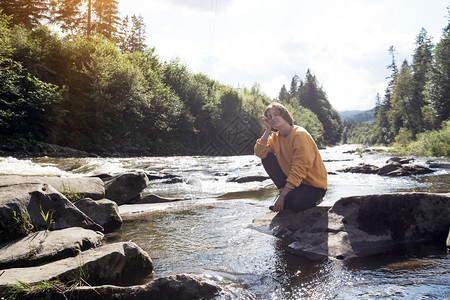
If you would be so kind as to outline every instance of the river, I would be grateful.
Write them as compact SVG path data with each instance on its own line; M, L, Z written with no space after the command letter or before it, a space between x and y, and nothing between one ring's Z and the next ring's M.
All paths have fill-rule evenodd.
M277 192L271 181L242 183L230 182L230 178L250 173L263 172L259 159L253 156L180 156L176 157L96 158L28 158L0 157L0 174L47 175L74 177L103 173L114 174L130 171L144 171L148 173L177 175L183 178L182 182L168 184L161 180L153 180L144 192L166 197L188 198L189 200L160 204L145 205L145 213L138 216L126 213L133 208L126 204L120 208L124 221L122 228L106 237L107 242L124 241L133 241L150 254L155 266L153 278L180 273L186 273L211 279L222 287L224 292L216 299L444 299L450 297L450 257L444 247L416 247L408 253L387 255L345 262L337 260L313 261L289 254L282 249L278 239L250 228L252 221L267 212ZM437 168L431 175L424 175L398 178L336 172L342 168L364 163L383 166L390 155L367 153L360 155L347 151L356 149L356 145L343 145L320 150L330 176L327 194L322 205L331 205L341 197L402 191L450 192L450 170ZM424 165L431 158L415 157L413 164ZM437 161L449 161L445 159L433 158Z

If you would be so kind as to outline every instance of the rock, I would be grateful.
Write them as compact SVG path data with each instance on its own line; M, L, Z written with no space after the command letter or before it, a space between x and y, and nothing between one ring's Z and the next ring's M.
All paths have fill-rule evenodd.
M261 182L265 180L270 179L270 177L266 175L258 173L259 174L246 174L241 176L229 178L228 181L231 182L244 183L249 182L255 182L253 181Z
M227 176L230 174L227 172L217 172L212 175L216 176Z
M95 201L89 198L84 198L74 203L76 207L84 213L89 217L95 222L103 227L105 233L108 233L120 228L121 228L122 224L122 219L119 214L118 206L116 202L106 199L99 200Z
M442 246L449 232L450 220L450 195L419 193L398 193L392 194L358 196L339 199L330 209L317 207L296 213L286 211L277 215L270 213L254 221L253 227L264 232L270 232L275 235L283 238L284 242L288 245L287 250L313 259L319 259L329 257L343 258L362 257L387 253L414 243L434 243Z
M75 193L83 197L91 198L97 200L105 198L105 187L103 182L100 178L92 177L70 178L48 177L38 177L38 179L53 186L60 192L64 194L67 193Z
M134 199L130 202L127 203L130 204L143 204L158 203L162 203L179 201L188 200L192 198L169 198L163 197L153 194L148 194L146 195L141 195L141 196Z
M105 181L105 198L109 199L115 202L119 205L123 204L128 202L139 195L142 190L150 183L146 174L142 172L134 172L132 173L127 173L115 176Z
M336 171L341 172L360 173L365 174L376 174L382 176L408 176L413 175L426 174L434 172L434 171L425 167L416 165L417 166L404 166L397 162L392 162L380 168L376 166L367 164L360 164L355 167L350 167L338 170Z
M409 166L405 166L404 168L408 174L409 175L416 175L429 174L434 172L434 170L432 170L423 166L417 165L410 167Z
M35 176L2 175L0 175L0 188L3 186L12 185L22 183L46 183L51 185L62 194L67 193L74 193L97 200L105 198L105 189L103 181L101 179L93 177L70 178Z
M417 165L415 166L403 166L398 163L393 163L380 168L380 169L377 174L383 176L389 176L393 177L404 176L417 175L433 173L434 171L425 167Z
M143 299L151 299L168 300L177 299L182 300L207 299L211 299L221 291L220 287L209 280L184 274L178 274L170 276L158 278L145 285L141 285L124 287L114 286L108 285L93 287L84 286L65 293L68 297L70 292L79 299L101 300L108 299L126 300Z
M8 143L0 143L0 153L12 155L42 156L57 157L99 157L95 154L67 147L59 146L58 145L39 142L33 145L25 144L19 141Z
M368 174L376 174L379 170L380 169L376 166L362 163L355 167L350 167L338 170L336 171L341 172L359 173Z
M289 238L300 228L307 228L318 221L321 216L327 213L330 207L324 206L315 206L303 212L296 213L292 211L286 210L281 213L269 212L254 220L250 227L264 233L271 234L277 237L284 238Z
M10 177L8 182L3 182L0 186L0 218L5 226L4 229L8 234L2 235L0 239L3 242L14 240L22 235L14 235L21 226L19 222L26 218L31 223L35 230L44 229L62 229L70 227L80 227L97 231L103 231L103 228L83 213L76 207L63 195L50 185L41 182L37 179L17 176L17 181L11 181ZM47 215L47 220L43 217Z
M20 280L29 284L35 284L45 280L49 281L57 279L63 283L67 283L76 281L82 272L85 279L90 285L101 285L105 284L122 285L127 285L132 284L151 274L153 270L153 264L151 259L148 254L135 244L131 242L124 242L120 243L108 244L101 247L82 252L77 256L64 259L34 267L22 268L14 268L3 270L0 279L0 291L10 285L17 284Z
M439 162L427 161L427 164L428 162L430 168L435 168L450 169L450 163L446 162Z
M31 234L26 237L0 245L0 269L19 267L27 267L49 262L68 257L76 256L79 251L83 251L100 246L103 236L101 233L77 227L74 227L65 229L52 231L41 231Z
M401 176L404 172L404 170L401 164L397 162L392 162L377 170L377 175L384 176L394 176L395 173L396 175L397 176Z
M32 148L32 154L34 155L54 157L98 157L98 155L75 149L61 146L53 144L39 142Z
M163 173L162 174L153 172L146 172L146 174L148 178L150 181L155 180L161 180L177 178L181 179L182 178L176 175L169 174Z
M107 180L112 178L114 176L106 173L100 173L98 174L93 175L90 177L99 178L103 181L103 182Z
M395 163L404 164L408 164L416 159L412 158L396 157L391 157L393 158L389 158L386 162L388 164Z
M165 184L171 184L180 183L184 182L183 178L179 177L174 177L169 179L168 179L163 182Z

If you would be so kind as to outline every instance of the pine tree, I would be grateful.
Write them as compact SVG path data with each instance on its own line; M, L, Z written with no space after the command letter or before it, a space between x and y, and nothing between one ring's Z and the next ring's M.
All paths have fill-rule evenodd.
M121 19L121 22L118 31L118 38L117 42L120 50L123 52L128 51L128 48L129 38L131 34L130 28L130 24L128 15L125 16L125 17Z
M12 16L16 10L19 5L20 1L16 0L4 0L0 1L0 9L2 12L2 14L4 14L8 16Z
M424 100L424 92L428 74L431 69L432 59L432 52L433 46L427 34L426 30L423 27L416 40L416 48L413 57L412 70L413 74L412 79L412 94L409 102L410 116L410 128L413 134L414 135L421 131L423 127L422 107L426 104Z
M12 23L17 24L23 24L28 28L32 28L38 26L41 21L49 18L49 4L48 0L2 0L0 3L0 9L2 9L4 14L13 16Z
M411 104L413 100L413 77L411 68L406 59L403 63L399 73L397 74L393 88L391 98L391 109L388 114L390 121L390 123L396 135L398 134L401 128L407 129L414 134L415 126L415 120L414 120L416 108Z
M118 8L118 0L96 0L92 2L93 13L95 17L92 22L92 28L94 32L102 35L109 39L113 40L117 34L118 31L119 21L120 20Z
M118 9L118 0L51 0L52 16L52 22L60 26L63 31L72 33L83 34L90 36L93 34L100 34L111 40L116 39L120 20Z
M448 120L450 117L450 44L450 21L449 24L444 28L443 35L441 39L435 48L434 62L427 88L428 96L432 106L436 113L438 119L442 122Z
M398 68L396 62L396 52L395 47L391 45L388 50L391 57L391 64L387 66L387 70L391 70L391 75L385 79L389 79L388 85L385 90L385 94L381 105L377 108L376 113L374 118L374 122L375 140L380 143L387 144L393 142L396 134L393 124L389 115L392 108L391 99L392 93L398 73Z
M284 84L283 85L281 89L280 88L279 96L278 98L280 102L288 102L289 100L289 93L288 93L286 88Z
M123 18L118 31L118 38L117 42L122 52L126 52L143 51L146 47L145 43L145 39L146 27L142 16L137 17L136 15L131 16L131 20L132 24L130 26L130 20L128 15Z
M342 121L337 111L333 109L327 98L325 93L322 88L318 86L317 78L312 74L308 68L306 75L305 83L302 83L299 92L300 105L311 110L312 112L316 114L318 118L323 125L324 131L324 140L326 144L334 144L340 141L342 132Z
M130 51L143 51L145 48L146 30L146 26L144 22L143 18L140 14L138 18L135 14L134 14L131 18L132 22L131 34L129 48Z
M82 9L83 0L66 0L62 1L52 0L50 5L51 9L51 16L52 14L51 22L54 24L58 24L62 31L65 32L72 33L70 34L82 33L82 28L85 21L81 13Z
M292 79L291 82L291 84L289 92L289 98L293 98L296 97L298 90L299 81L299 77L295 74Z

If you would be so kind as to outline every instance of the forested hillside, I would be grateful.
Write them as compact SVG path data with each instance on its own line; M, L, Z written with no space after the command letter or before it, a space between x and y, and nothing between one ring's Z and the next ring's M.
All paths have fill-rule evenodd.
M252 87L238 90L220 83L201 73L194 73L177 59L168 62L162 61L155 55L155 49L146 47L144 43L147 31L143 18L135 16L120 18L117 7L118 2L113 0L27 1L10 0L1 2L0 33L0 137L3 142L19 142L33 144L37 140L101 154L171 155L176 154L233 154L252 153L254 142L263 131L258 117L272 100L264 94L257 83ZM297 122L310 130L321 146L339 141L340 119L333 113L323 91L317 87L314 76L308 72L304 88L295 91L295 98L282 100L290 106ZM304 94L304 104L298 101L300 93Z
M425 29L421 30L415 41L415 50L412 56L412 64L405 58L398 67L395 47L391 46L389 50L392 60L388 68L391 72L383 98L377 95L377 104L374 110L375 115L373 124L351 122L346 124L343 135L343 143L353 143L395 145L400 148L408 148L407 152L425 155L450 155L450 104L450 22L443 30L443 35L437 44L433 45Z
M6 0L0 3L0 142L31 144L40 141L107 155L155 155L196 154L215 155L252 153L254 142L264 130L257 118L271 101L280 101L288 107L297 123L308 130L320 146L331 145L341 142L385 144L419 138L424 132L441 130L448 123L450 86L450 55L449 26L445 27L441 41L433 46L425 30L420 31L411 65L406 59L398 68L394 48L389 49L392 56L390 81L383 97L378 99L373 124L343 124L339 114L331 105L318 79L308 69L303 80L294 75L289 90L283 85L278 99L269 99L256 82L251 88L237 89L227 86L200 73L195 73L178 60L161 61L155 53L155 49L145 46L147 30L143 18L135 15L120 18L117 0L28 1ZM448 136L442 134L444 143L448 143Z
M374 109L369 109L371 110L359 111L361 110L345 111L340 111L339 113L341 117L341 119L345 122L353 122L357 123L364 122L373 122L374 116Z

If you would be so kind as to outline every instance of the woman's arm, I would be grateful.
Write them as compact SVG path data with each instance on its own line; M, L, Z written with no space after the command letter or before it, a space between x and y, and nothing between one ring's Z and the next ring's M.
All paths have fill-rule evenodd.
M266 157L269 152L273 152L272 149L271 144L268 140L271 134L271 132L272 128L267 117L261 115L260 119L262 123L266 126L265 132L263 134L260 139L258 139L255 145L254 150L255 155L262 159Z

